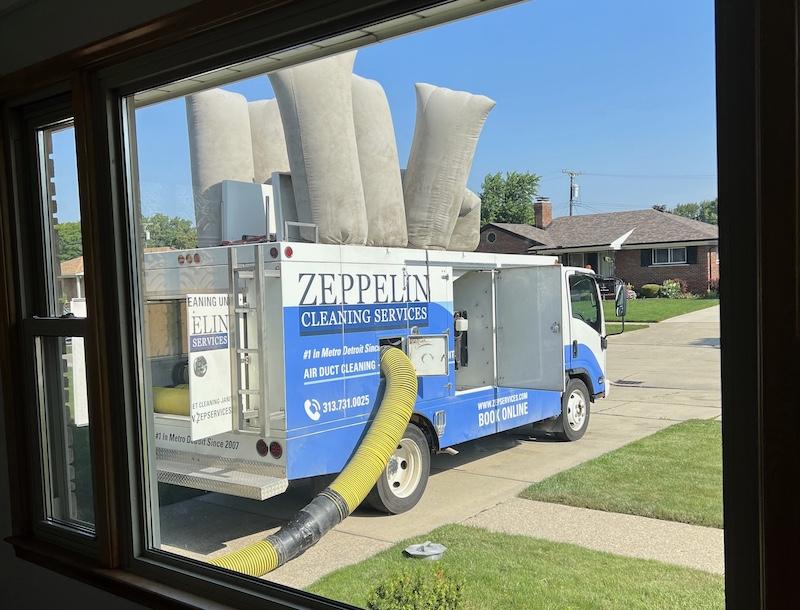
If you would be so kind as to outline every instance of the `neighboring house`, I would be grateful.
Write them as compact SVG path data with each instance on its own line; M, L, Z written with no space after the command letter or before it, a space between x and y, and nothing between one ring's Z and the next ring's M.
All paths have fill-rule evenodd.
M60 263L60 294L64 311L69 311L69 304L72 299L81 298L85 298L84 275L84 266L83 255L75 258L64 261ZM145 253L158 252L163 252L173 250L171 246L165 246L161 247L151 247L145 248Z
M719 279L718 233L716 226L653 209L552 218L552 207L548 199L538 198L534 205L535 226L525 224L489 223L482 228L478 251L558 255L563 264L582 267L589 265L600 275L616 276L633 285L636 290L646 283L660 284L667 279L684 279L692 293L705 294L712 282Z
M85 298L83 257L81 256L61 262L60 267L60 295L64 302L65 311L68 311L68 304L73 298Z

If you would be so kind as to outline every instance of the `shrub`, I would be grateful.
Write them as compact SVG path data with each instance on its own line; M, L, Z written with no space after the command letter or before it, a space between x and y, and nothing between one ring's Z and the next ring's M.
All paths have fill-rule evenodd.
M368 610L460 610L463 606L463 582L448 575L440 567L430 572L423 569L403 572L382 582L369 594L366 606Z
M687 293L687 285L684 280L674 279L668 279L663 282L657 295L663 298L672 298L670 299L680 298Z
M639 295L643 298L653 298L658 297L660 292L661 286L654 284L645 284L640 288Z
M719 279L715 279L709 283L709 287L706 294L706 298L719 298Z

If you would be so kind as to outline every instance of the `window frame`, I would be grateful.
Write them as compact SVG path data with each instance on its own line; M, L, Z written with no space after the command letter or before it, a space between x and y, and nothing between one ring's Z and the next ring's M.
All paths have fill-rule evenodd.
M13 379L24 379L24 387L7 392L17 404L25 405L25 409L15 409L15 416L7 429L16 431L14 441L9 444L9 463L18 471L9 475L15 489L25 490L16 503L12 503L12 530L15 536L25 533L96 560L100 557L101 539L98 535L96 523L93 529L46 519L46 506L42 486L45 470L39 412L41 398L34 366L37 356L35 345L37 337L82 337L88 352L91 339L89 311L86 318L70 319L57 316L53 296L57 278L53 269L51 220L46 210L46 185L41 182L43 161L40 155L40 134L42 130L73 120L69 95L62 89L49 91L45 99L37 100L23 99L19 105L2 113L4 132L15 145L12 155L15 165L15 181L18 187L10 198L2 220L17 230L15 239L3 235L6 248L2 253L8 257L6 292L8 308L16 314L17 326L8 339L17 356L9 358L8 370L14 370ZM93 488L98 482L94 458L92 462ZM83 197L78 195L82 219L84 212ZM94 440L90 438L90 446L94 452Z
M785 343L800 336L798 258L785 256L787 247L796 247L797 211L797 87L798 3L774 3L755 0L717 0L716 5L716 52L719 198L727 203L720 211L720 251L737 271L737 281L722 283L723 389L723 466L725 509L726 598L729 609L788 605L796 600L790 562L783 562L800 530L782 488L800 473L798 447L791 436L800 421L797 410L766 409L781 402L785 384L793 378L792 359L780 359ZM25 183L19 181L19 142L13 136L17 108L72 90L76 130L86 257L96 263L85 278L95 302L90 307L87 334L107 339L86 352L98 372L89 386L90 414L95 411L93 438L95 451L95 505L110 509L110 521L98 524L100 560L96 560L31 534L29 496L12 493L12 542L18 556L134 600L159 607L207 607L209 598L226 605L238 602L243 591L224 588L225 596L205 595L204 568L187 561L185 568L201 576L174 571L172 586L131 572L125 559L132 551L128 536L115 534L136 518L129 501L134 490L128 473L137 467L118 462L133 440L124 434L121 449L110 442L129 428L128 414L114 414L101 404L110 386L124 381L123 355L130 349L119 330L117 295L126 283L115 274L131 265L118 235L120 210L101 201L119 202L119 174L111 170L118 128L108 131L107 115L116 113L96 71L184 40L183 53L175 56L175 67L186 61L188 40L201 41L220 32L251 32L282 4L243 0L233 3L200 3L106 40L0 79L0 264L5 278L0 306L0 358L4 403L24 404L23 392L8 381L20 379L21 365L13 356L13 346L19 342L26 274L19 271L30 262L17 259L22 222L15 210ZM25 489L30 468L22 409L5 409L10 484L16 489ZM333 19L326 24L287 31L284 41L311 31L330 33L342 22ZM763 300L769 286L790 276L787 299ZM375 2L369 8L387 15L399 2ZM242 54L238 45L226 56L217 44L213 63ZM312 19L319 13L304 5ZM437 2L412 3L431 7ZM113 228L110 240L103 232Z

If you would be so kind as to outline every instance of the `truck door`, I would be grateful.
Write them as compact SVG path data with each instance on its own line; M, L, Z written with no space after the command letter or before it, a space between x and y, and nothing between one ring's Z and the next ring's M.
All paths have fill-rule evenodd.
M599 290L595 275L569 270L567 274L567 283L570 293L570 324L569 333L570 343L568 351L568 369L586 373L591 381L590 392L594 394L604 391L605 351L602 347L602 337L604 333L603 320Z
M496 273L496 340L497 386L530 389L564 391L564 352L562 330L562 289L560 265L543 265L520 268L502 269Z

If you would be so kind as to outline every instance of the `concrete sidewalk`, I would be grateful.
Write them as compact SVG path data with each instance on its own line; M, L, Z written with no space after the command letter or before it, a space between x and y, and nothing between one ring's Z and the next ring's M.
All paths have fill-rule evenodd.
M522 535L577 545L596 550L642 559L654 560L719 574L724 574L723 549L723 530L637 516L541 502L517 498L513 498L465 520L463 524L502 533Z
M269 580L302 589L327 573L371 556L410 536L422 535L443 524L464 522L473 525L484 520L522 520L515 512L532 501L515 499L517 494L529 485L686 419L719 417L720 409L718 306L660 322L642 330L609 338L608 369L613 385L610 398L594 404L588 431L579 443L566 443L534 438L524 431L517 430L457 446L459 455L433 455L431 479L420 503L412 512L389 517L361 508L305 554L270 574ZM203 560L243 547L273 532L307 502L310 496L295 492L260 502L211 493L161 508L161 528L163 549ZM627 535L631 517L603 513L610 520L599 526L593 520L572 522L575 536L589 543L594 538L600 549L623 554L638 552L647 536L635 541ZM652 558L681 564L682 551L667 552L670 541L680 550L687 537L695 536L685 526L656 522L664 543ZM721 532L714 529L707 542L710 571L720 571L722 549ZM549 530L537 508L530 508L526 535L546 537ZM559 515L569 515L570 508L547 504ZM602 538L597 527L608 528L609 537Z

